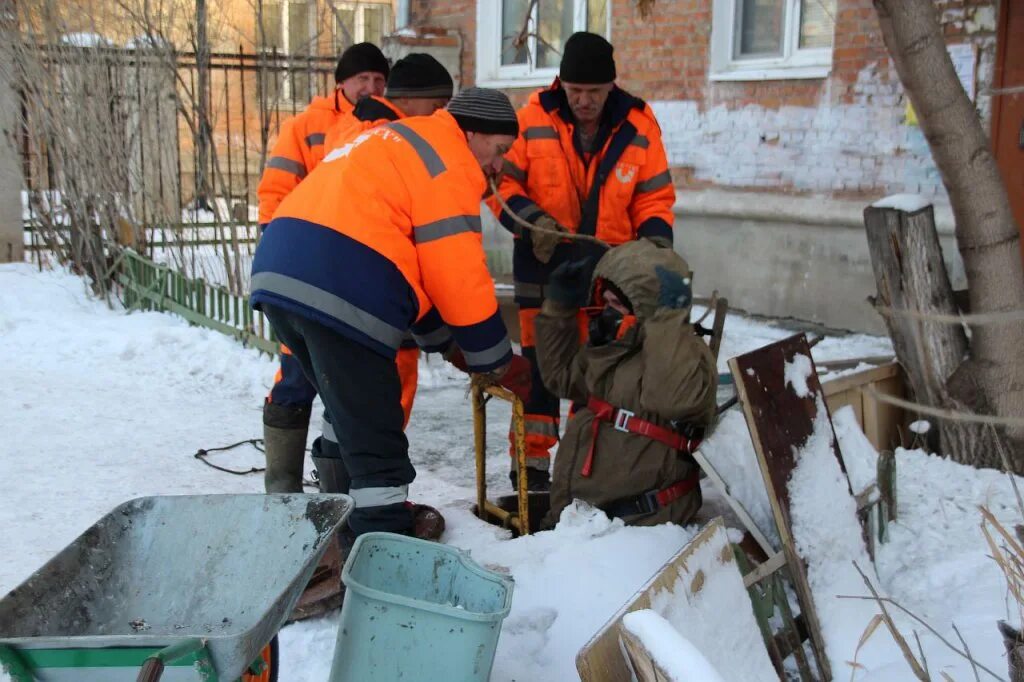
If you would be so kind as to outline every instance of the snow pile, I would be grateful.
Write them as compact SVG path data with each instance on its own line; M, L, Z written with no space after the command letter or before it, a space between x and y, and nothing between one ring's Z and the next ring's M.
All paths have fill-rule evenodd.
M807 382L813 371L810 357L802 354L795 354L792 361L787 361L784 366L784 385L788 386L792 386L794 392L799 398L807 397L810 393Z
M781 547L772 511L757 459L743 413L738 409L731 409L722 416L711 436L701 444L700 451L724 480L729 489L729 494L741 504L750 515L757 527L775 547ZM708 484L703 487L705 495L713 494Z
M0 265L0 342L15 351L5 368L5 390L0 393L0 479L5 485L0 507L0 592L5 594L117 504L139 495L254 492L263 489L260 476L231 476L206 467L192 457L196 450L261 436L261 405L274 373L275 361L214 332L192 327L171 315L123 312L89 298L82 280L61 271L40 273L27 264ZM575 654L692 535L695 529L678 527L628 528L586 507L570 507L557 530L511 541L507 532L479 521L470 512L475 497L471 408L464 380L451 377L442 362L421 363L421 385L407 434L418 475L411 488L412 499L438 505L449 523L444 541L471 550L477 562L506 569L516 580L512 611L504 623L492 679L560 682L576 679ZM957 642L954 621L979 662L1006 677L1005 655L994 624L1001 617L1016 621L1016 609L1007 609L1005 585L980 532L977 505L986 505L1008 526L1021 521L1008 480L996 471L979 471L917 450L897 450L899 518L889 525L890 542L878 546L877 572L883 592L934 626L948 641ZM821 457L822 470L801 472L816 483L804 513L823 527L803 526L797 536L809 553L819 614L831 643L836 679L848 679L854 646L873 614L845 611L844 606L871 603L835 599L835 594L867 594L848 559L862 554L859 531L849 525L851 501L834 457ZM774 527L742 413L733 409L702 448L760 524ZM335 616L282 629L282 682L324 682L329 670L338 621ZM909 680L910 670L884 628L879 628L859 655L859 681ZM491 496L508 494L508 405L494 400L488 405L488 483ZM851 409L835 414L835 429L855 491L873 477L876 455L857 428ZM911 643L917 629L933 678L974 679L970 664L909 618L896 621ZM729 317L723 358L790 335L786 329L744 318ZM814 348L815 359L878 355L891 350L887 340L863 336L829 338ZM212 457L219 463L242 467L262 466L264 455L247 445ZM676 629L715 663L712 647L688 631ZM816 461L805 447L804 463ZM723 636L709 623L710 637Z
M693 680L704 682L727 682L694 645L683 636L666 620L652 610L647 609L630 613L623 617L623 627L638 638L650 654L655 663L668 675L670 682L689 682ZM730 676L729 680L747 679Z
M876 612L874 604L868 601L839 599L837 595L860 595L865 587L854 565L854 561L866 574L872 573L872 564L867 554L857 516L856 505L833 445L833 430L823 397L808 393L806 380L812 370L808 357L797 355L793 363L786 366L786 380L797 395L812 395L817 405L813 431L804 444L794 453L795 467L788 485L790 519L797 551L807 564L807 578L820 622L827 655L837 678L846 676L846 662L855 660L857 645L861 632ZM802 356L806 363L797 362Z
M909 429L914 433L920 435L926 434L930 431L931 425L927 420L918 420L913 422L909 425Z
M878 453L860 428L852 406L844 406L832 414L832 421L842 459L854 494L858 495L874 483L877 477L877 469Z
M921 195L915 194L894 194L872 203L872 207L879 208L889 208L911 213L916 212L932 204L932 200Z
M727 680L743 680L747 682L770 682L777 679L753 613L751 603L731 550L727 533L720 532L713 535L689 556L672 589L657 593L651 597L651 609L664 618L671 627L696 650ZM705 679L698 675L679 679ZM733 541L739 541L739 533L735 531ZM689 655L679 664L689 664ZM744 656L736 656L737 652L744 652ZM723 556L731 560L723 563ZM657 659L667 664L667 660Z

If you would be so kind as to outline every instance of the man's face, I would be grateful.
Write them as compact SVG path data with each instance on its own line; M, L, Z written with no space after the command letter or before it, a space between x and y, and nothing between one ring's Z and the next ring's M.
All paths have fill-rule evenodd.
M608 97L614 85L613 83L600 84L596 85L590 84L572 84L563 82L562 86L566 94L571 111L577 122L583 125L598 123Z
M355 103L361 98L372 95L381 96L384 91L386 80L382 73L370 71L365 71L353 75L341 82L339 86L347 100L351 103Z
M466 136L470 149L488 178L497 178L501 172L504 154L508 152L515 140L512 135L492 134L486 134L467 131Z
M395 100L395 104L408 116L424 116L432 114L436 111L445 107L448 103L448 98L403 98Z

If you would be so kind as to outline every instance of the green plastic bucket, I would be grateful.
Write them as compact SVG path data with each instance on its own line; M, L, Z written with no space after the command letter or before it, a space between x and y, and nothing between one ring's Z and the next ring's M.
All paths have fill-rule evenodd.
M488 680L502 623L510 610L513 587L513 579L481 568L462 549L390 533L368 533L357 538L341 575L346 589L329 682L442 680L450 682Z

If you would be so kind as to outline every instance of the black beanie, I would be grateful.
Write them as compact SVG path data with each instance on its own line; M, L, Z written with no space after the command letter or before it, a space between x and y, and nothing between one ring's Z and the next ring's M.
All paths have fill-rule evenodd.
M447 110L456 120L463 131L487 134L501 134L518 136L519 130L518 121L515 110L505 94L497 90L475 87L463 90L449 102Z
M602 84L614 82L617 75L613 54L614 48L603 36L587 32L576 32L566 41L560 65L559 79L564 82L575 84Z
M363 42L351 46L344 51L339 60L335 72L335 81L339 84L345 80L357 74L369 71L383 74L386 79L389 75L390 67L388 61L378 47L368 42Z
M388 78L384 96L390 99L401 98L452 98L454 84L451 76L442 64L431 55L424 53L410 53L395 63Z

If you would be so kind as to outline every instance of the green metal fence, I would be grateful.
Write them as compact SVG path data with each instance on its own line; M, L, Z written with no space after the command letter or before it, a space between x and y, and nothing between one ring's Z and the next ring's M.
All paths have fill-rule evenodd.
M263 316L250 308L247 297L231 293L224 287L212 285L201 279L189 279L168 266L156 263L126 248L119 253L114 269L117 281L123 288L124 304L130 309L173 312L193 324L214 330L235 338L244 344L271 354L278 353L278 344L269 325Z

